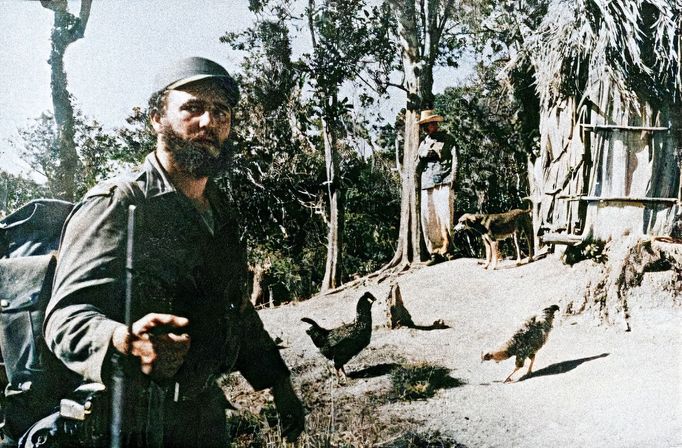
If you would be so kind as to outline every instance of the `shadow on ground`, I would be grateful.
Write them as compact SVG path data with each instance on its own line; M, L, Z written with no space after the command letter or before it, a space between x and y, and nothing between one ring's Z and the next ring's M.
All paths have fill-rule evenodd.
M372 378L381 376L389 374L395 368L399 367L399 364L395 363L382 363L362 369L357 371L350 372L346 375L350 378L356 379L363 378Z
M525 375L518 379L518 382L537 377L565 373L574 369L580 365L586 362L609 356L609 353L602 353L602 354L590 357L556 363L527 375Z
M408 432L389 442L381 443L377 444L376 447L387 448L466 448L466 446L457 442L449 437L441 434L439 432L431 433L424 433Z
M467 383L461 379L450 376L450 369L444 367L423 362L414 364L404 364L392 369L391 374L392 390L390 394L390 399L397 400L406 401L427 399L434 396L438 390L454 388L462 386Z
M435 321L430 325L418 325L414 324L407 327L408 328L425 331L439 330L443 329L447 329L452 328L441 319L439 319Z

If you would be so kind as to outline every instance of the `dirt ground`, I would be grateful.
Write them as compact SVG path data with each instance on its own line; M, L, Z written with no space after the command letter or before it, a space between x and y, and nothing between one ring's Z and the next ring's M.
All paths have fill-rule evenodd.
M544 259L518 267L506 260L497 271L486 271L473 259L460 259L429 267L421 267L385 281L260 312L269 333L284 340L283 355L293 373L294 385L302 396L309 413L302 446L393 446L537 447L682 447L682 299L672 271L645 274L642 285L627 292L630 331L626 331L617 306L612 306L610 326L599 320L598 305L585 298L585 290L601 278L602 266L587 260L570 267L563 264L555 254ZM370 346L345 366L351 377L346 384L338 384L326 362L306 334L302 317L311 317L328 328L353 320L356 300L367 289L379 299L373 306L373 334ZM528 364L515 376L521 380L507 385L501 382L514 369L514 360L481 363L481 353L499 347L530 316L555 303L561 307L547 343L538 353L532 376L524 377ZM390 371L398 365L420 365L421 361L447 369L450 381L428 399L402 400L392 392ZM451 328L429 331L386 328L386 308L391 283L398 281L406 307L417 325L427 325L440 318ZM230 397L238 405L257 413L268 398L267 393L253 393L241 388ZM586 309L579 314L570 314L581 308Z

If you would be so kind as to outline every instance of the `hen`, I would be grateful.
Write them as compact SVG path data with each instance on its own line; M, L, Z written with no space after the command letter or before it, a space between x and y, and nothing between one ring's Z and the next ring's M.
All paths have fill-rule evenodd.
M549 333L552 328L555 312L559 311L559 308L556 304L544 309L542 316L533 316L527 320L511 339L504 344L498 351L486 353L481 356L482 361L493 360L497 362L516 356L514 371L504 380L505 383L510 382L511 378L524 364L527 357L531 360L527 375L531 373L536 353L545 343Z
M371 293L365 292L357 303L355 320L351 323L343 325L333 329L326 329L321 327L313 320L309 318L302 318L301 320L311 325L305 332L311 337L314 344L326 358L333 361L337 376L341 373L344 379L346 375L344 365L366 347L370 343L372 329L371 306L376 299Z

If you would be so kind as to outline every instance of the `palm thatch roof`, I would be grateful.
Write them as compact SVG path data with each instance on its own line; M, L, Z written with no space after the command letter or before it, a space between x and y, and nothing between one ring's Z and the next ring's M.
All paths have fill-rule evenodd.
M674 98L675 103L682 101L682 79L680 67L681 55L682 0L550 0L546 15L537 29L530 32L515 62L530 62L534 68L536 87L543 106L547 107L563 97L583 91L586 82L597 80L610 82L621 96L623 102L635 106L642 97L652 101Z

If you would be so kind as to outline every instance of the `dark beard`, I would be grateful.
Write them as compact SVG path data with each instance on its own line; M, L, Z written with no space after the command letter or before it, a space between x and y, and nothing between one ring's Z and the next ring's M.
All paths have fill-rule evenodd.
M163 125L160 134L162 135L167 151L171 153L173 159L178 168L194 178L209 177L213 177L225 167L228 151L221 147L219 156L213 156L207 147L210 143L199 142L185 139L178 134L168 125ZM216 142L218 141L217 137L210 135L207 137Z

